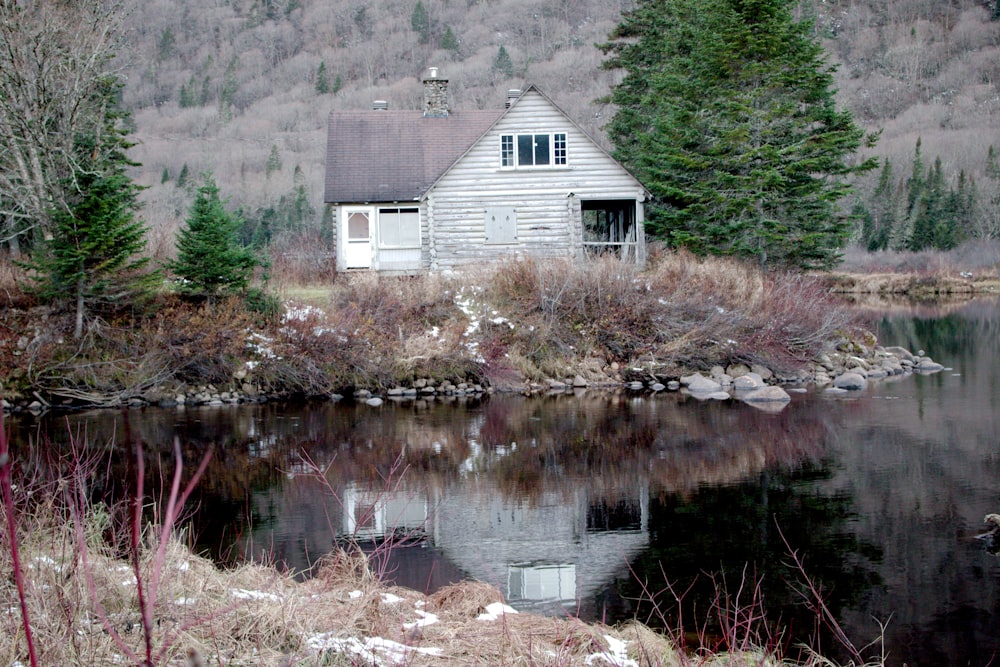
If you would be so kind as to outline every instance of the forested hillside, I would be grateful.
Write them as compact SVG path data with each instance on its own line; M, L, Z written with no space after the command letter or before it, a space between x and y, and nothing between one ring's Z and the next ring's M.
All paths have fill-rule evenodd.
M134 6L127 20L127 47L119 54L125 77L124 103L133 113L140 182L146 186L144 215L152 227L151 248L159 256L172 254L174 234L184 217L199 173L211 170L223 194L249 218L246 235L281 243L284 230L323 229L322 183L326 117L332 109L367 109L375 98L388 101L392 108L418 109L423 100L420 79L428 66L437 66L449 81L452 108L496 108L503 104L506 90L535 82L581 125L604 142L601 129L614 110L593 102L610 90L620 74L601 70L602 55L595 45L604 41L630 2L599 0L219 0L154 0ZM990 144L1000 144L1000 25L994 0L803 0L802 15L815 17L818 34L838 69L838 98L865 127L884 132L873 153L892 162L890 178L905 225L907 190L919 138L921 167L933 173L936 158L943 188L958 188L960 175L976 187L975 235L1000 235L999 173L987 158ZM862 185L864 210L876 209L879 174L871 174Z

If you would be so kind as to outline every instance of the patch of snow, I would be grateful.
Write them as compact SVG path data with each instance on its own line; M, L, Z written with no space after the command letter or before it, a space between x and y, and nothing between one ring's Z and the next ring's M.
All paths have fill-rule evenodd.
M409 629L427 626L438 622L439 618L434 614L416 609L415 613L421 617L419 620L403 624L403 629Z
M517 614L518 612L510 606L500 602L495 602L486 606L485 611L477 617L477 620L484 621L494 621L506 614Z
M388 604L396 604L404 600L402 598L391 593L383 593L382 597L382 601Z
M618 667L639 667L637 661L627 658L627 642L608 635L603 636L608 645L608 650L604 652L589 655L585 660L585 664L590 665L598 660L602 660L611 665Z
M265 600L275 602L280 602L280 598L276 594L267 592L253 590L237 589L232 591L232 596L238 599L242 599Z
M190 563L187 561L182 561L176 565L176 569L183 572L190 570Z
M316 651L331 651L339 653L346 653L359 656L365 663L380 666L386 664L376 652L382 652L391 664L404 664L413 653L435 656L442 656L442 649L433 647L412 647L379 637L374 637L363 641L357 638L351 637L344 638L336 636L331 632L312 636L306 640L307 646Z
M49 567L57 572L62 572L63 567L50 557L46 556L38 556L33 559L32 564L29 564L29 568L34 569L36 564L48 566Z
M348 593L349 598L352 599L356 599L363 596L363 592L359 590L353 590Z
M174 600L173 604L181 606L190 606L196 604L197 600L196 598L181 597Z

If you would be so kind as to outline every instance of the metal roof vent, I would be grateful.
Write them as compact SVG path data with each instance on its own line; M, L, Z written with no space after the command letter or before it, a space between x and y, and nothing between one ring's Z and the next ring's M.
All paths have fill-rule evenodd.
M509 89L507 92L507 98L506 102L505 107L508 108L521 96L522 91L519 89Z
M372 109L375 111L386 111L389 109L389 105L388 101L384 100L375 100L372 104Z

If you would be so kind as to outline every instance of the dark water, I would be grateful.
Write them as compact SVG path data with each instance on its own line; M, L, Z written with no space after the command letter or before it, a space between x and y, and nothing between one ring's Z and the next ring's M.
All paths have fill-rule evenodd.
M401 584L427 592L467 576L497 584L514 606L611 622L637 617L654 625L700 630L711 641L722 633L715 608L763 606L772 624L786 631L762 640L791 647L804 642L842 659L849 657L803 595L806 575L848 637L859 647L885 636L865 657L884 649L892 665L987 665L1000 653L1000 560L975 539L985 514L1000 510L1000 310L995 303L975 303L930 311L905 311L876 318L881 341L923 350L950 368L942 373L879 382L849 399L797 394L783 411L770 413L739 403L699 402L676 394L644 395L593 393L532 399L501 395L478 401L388 403L380 408L326 404L207 408L92 413L35 420L18 417L13 425L22 448L28 445L58 451L68 429L113 454L113 474L95 479L95 493L120 497L128 480L129 441L143 441L150 464L166 459L177 436L190 472L210 444L215 452L196 495L191 525L197 547L224 562L266 557L302 572L346 534L369 546L401 539L387 561L377 556L373 564Z

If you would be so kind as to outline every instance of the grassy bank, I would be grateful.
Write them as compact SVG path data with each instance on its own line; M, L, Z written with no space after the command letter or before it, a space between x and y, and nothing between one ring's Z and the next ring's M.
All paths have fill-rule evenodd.
M778 370L795 369L853 332L853 318L832 300L821 279L796 274L767 274L734 261L655 251L644 271L608 258L581 264L565 260L515 261L453 274L389 278L366 273L339 274L324 284L276 281L270 287L283 297L281 305L265 300L250 308L242 301L191 302L166 292L142 309L109 310L90 320L82 340L72 340L70 315L38 304L20 290L16 271L7 266L0 274L0 291L7 305L0 315L0 375L6 400L23 403L35 400L51 405L118 405L136 401L158 403L184 392L216 390L244 395L295 394L319 396L365 389L379 391L420 378L459 380L512 390L532 382L581 376L592 382L621 383L623 368L655 365L659 373L679 375L716 364L759 363Z

